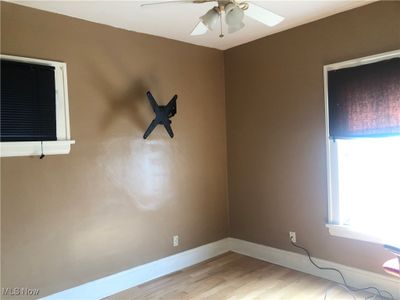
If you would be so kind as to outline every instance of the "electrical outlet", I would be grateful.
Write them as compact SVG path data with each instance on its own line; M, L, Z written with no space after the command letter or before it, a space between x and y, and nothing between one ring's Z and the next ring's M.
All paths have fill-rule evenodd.
M179 245L179 236L178 235L174 235L173 238L173 246L176 247Z
M289 232L289 237L291 242L292 241L294 243L296 243L296 232Z

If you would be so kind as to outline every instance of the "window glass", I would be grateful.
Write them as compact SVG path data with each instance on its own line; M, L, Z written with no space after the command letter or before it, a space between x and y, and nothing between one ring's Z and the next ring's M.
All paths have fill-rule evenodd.
M343 225L348 225L357 230L385 239L392 239L397 236L400 241L400 137L389 137L387 138L368 138L344 140L337 140L338 166L339 221Z

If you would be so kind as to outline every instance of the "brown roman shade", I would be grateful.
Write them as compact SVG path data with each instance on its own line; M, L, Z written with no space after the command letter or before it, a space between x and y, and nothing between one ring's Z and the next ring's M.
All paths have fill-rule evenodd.
M328 72L329 128L330 139L341 139L363 137L379 137L396 135L400 135L400 58L394 58L377 62L344 69L334 70Z

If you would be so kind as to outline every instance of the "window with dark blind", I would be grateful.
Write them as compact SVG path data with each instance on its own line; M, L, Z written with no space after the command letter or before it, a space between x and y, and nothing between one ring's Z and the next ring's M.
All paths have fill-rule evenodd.
M400 237L399 233L400 223L399 213L400 209L400 191L399 187L400 175L400 50L389 52L330 65L324 67L325 81L326 134L328 165L328 185L329 197L328 206L329 218L327 227L332 235L363 240L383 244L400 245Z
M329 71L328 76L329 122L329 133L331 138L335 139L361 137L372 137L400 135L400 58L394 58L369 64Z
M1 142L30 141L53 141L57 140L56 120L56 103L55 80L54 67L42 65L1 59L1 119L0 136Z

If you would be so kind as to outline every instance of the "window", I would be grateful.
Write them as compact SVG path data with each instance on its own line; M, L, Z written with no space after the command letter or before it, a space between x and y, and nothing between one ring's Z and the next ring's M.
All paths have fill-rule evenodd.
M66 64L58 62L12 56L1 55L1 126L0 130L1 150L1 156L16 156L50 154L65 154L70 152L70 145L75 142L70 140L68 100L66 73Z
M32 141L57 140L56 131L55 98L55 84L54 67L28 63L23 63L10 60L1 60L1 125L0 138L2 142L5 141L13 142L20 141Z
M327 226L331 234L344 237L358 239L373 242L400 245L400 51L393 51L387 53L330 65L324 67L327 146L328 166L329 218Z

